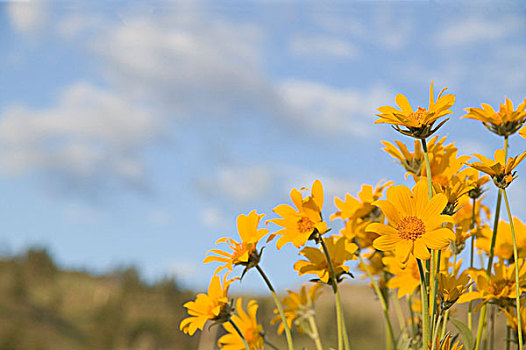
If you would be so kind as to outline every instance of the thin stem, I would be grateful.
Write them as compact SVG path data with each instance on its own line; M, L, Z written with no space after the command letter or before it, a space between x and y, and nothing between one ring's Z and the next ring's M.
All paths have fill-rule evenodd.
M472 235L471 238L470 264L470 269L473 268L474 258L474 252L476 235ZM472 216L471 229L474 229L476 224L476 198L472 198ZM471 300L468 305L468 327L471 332L472 329L472 311L473 307L472 302ZM470 293L473 289L473 285L470 285L469 290Z
M425 300L422 298L423 304L422 306L426 308L423 312L423 337L424 349L428 349L429 333L429 321L430 323L428 306L429 300L429 293L433 293L432 303L434 303L432 307L433 312L432 317L434 316L435 306L436 302L435 295L435 278L434 273L435 254L433 250L431 260L431 267L426 264L428 268L426 277L428 279L422 279L423 275L421 274L422 283L426 282L425 289L421 289L423 298L425 294ZM426 168L426 173L428 188L428 199L431 200L433 196L432 177L431 169L427 145L425 138L421 139L421 140ZM419 268L423 273L423 269L420 262ZM428 282L431 288L427 290ZM431 325L433 322L431 318Z
M436 346L437 335L442 317L443 316L441 312L440 315L439 314L438 319L435 327L433 332L432 339L433 337L432 344L431 350L435 350Z
M403 334L406 335L406 331L408 334L408 327L402 311L402 308L399 300L396 296L394 299L394 303L395 311L397 316L400 329Z
M311 330L310 335L311 338L314 342L317 350L323 350L323 347L321 342L317 325L314 317L313 314L309 314L308 318L310 330Z
M490 252L488 262L486 269L486 275L488 279L491 274L492 267L494 255L494 251L499 220L500 214L500 210L502 198L502 193L499 189L498 193L496 207L494 217L494 222L493 227L492 238L490 248ZM475 350L478 350L480 345L482 334L482 330L484 327L486 316L485 318L487 305L485 303L482 307L477 329L477 333L476 344ZM507 142L504 144L507 145ZM507 147L504 148L507 149Z
M369 278L374 289L380 301L384 314L384 316L388 332L388 340L387 344L389 349L394 347L396 350L396 342L391 322L389 317L388 306L383 294L380 289L378 285L374 279L370 271L368 265L364 264L363 259L361 255L359 255L360 261L362 265L365 269L366 273ZM402 324L401 327L402 329Z
M429 309L427 289L423 267L420 259L416 259L419 270L421 282L421 288L422 310L422 330L423 328L422 341L424 349L425 350L429 348L428 342L429 338Z
M479 321L477 330L476 339L475 350L479 350L484 326L484 322L486 317L487 306L486 302L482 307L479 316Z
M269 341L268 340L265 336L263 339L264 339L264 343L268 345L271 348L275 350L279 350L279 348Z
M264 280L272 295L277 308L281 317L285 332L288 346L288 350L294 350L293 345L291 333L286 318L283 308L271 283L268 278L259 265L256 265L256 268Z
M448 309L447 311L446 309L445 315L443 319L443 323L442 327L441 336L440 338L442 339L445 335L446 330L447 328L447 324L449 317L450 309Z
M511 232L512 234L515 271L516 297L516 311L518 326L518 335L519 349L521 350L523 349L522 338L522 331L520 309L520 293L519 270L519 266L518 253L515 233L513 219L508 199L506 190L501 188L501 192L503 192L509 219L510 223Z
M430 164L429 157L426 140L425 139L421 139L422 146L423 150L426 168L426 174L428 185L428 195L429 199L431 199L433 195L432 186L432 177Z
M234 322L232 319L228 319L230 320L228 321L234 328L238 334L241 338L245 347L246 350L250 350L250 348L243 334L238 327Z
M416 340L417 334L417 328L413 310L412 305L412 300L411 295L408 295L407 298L408 305L411 321L411 326L412 330L413 340Z
M435 258L435 254L436 256L437 254L436 269L431 270L433 275L431 279L432 285L431 283L430 293L432 293L432 306L431 304L432 311L431 315L434 323L436 308L438 289L438 282L437 284L440 268L441 250L438 250L438 254L437 252L436 254L437 250L432 250L432 258L434 262ZM433 323L432 328L435 324Z
M341 302L338 290L338 286L336 278L335 273L334 267L327 247L322 236L320 242L326 258L329 268L329 276L336 301L337 315L338 344L338 350L343 350L343 335L344 331L343 324L343 314L341 306ZM346 344L345 349L348 350L350 345Z
M506 328L506 350L510 350L511 330L511 328L509 324L510 323L507 323Z
M491 270L493 262L494 255L494 251L498 227L500 214L500 210L502 198L502 192L499 190L497 198L497 202L496 207L492 237L490 248L490 251L489 258L486 270L486 273L488 277L491 275Z

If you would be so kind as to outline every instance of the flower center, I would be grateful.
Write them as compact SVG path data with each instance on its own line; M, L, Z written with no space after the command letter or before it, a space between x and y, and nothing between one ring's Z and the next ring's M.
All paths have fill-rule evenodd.
M510 280L504 279L501 280L498 280L493 282L488 285L488 292L493 295L498 296L507 287L511 289L515 282Z
M314 231L315 226L314 222L307 217L302 217L298 220L297 224L297 228L300 233L310 233Z
M422 220L414 216L403 217L398 226L398 233L400 238L408 240L410 239L414 241L415 240L425 233L425 226Z
M425 119L426 115L427 117L428 112L426 108L418 107L417 111L414 112L409 115L408 116L409 119L413 119L415 121L420 124L422 124Z

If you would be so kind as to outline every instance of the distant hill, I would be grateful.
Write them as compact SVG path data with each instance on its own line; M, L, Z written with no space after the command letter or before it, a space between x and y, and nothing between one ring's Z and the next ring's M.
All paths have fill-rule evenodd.
M197 348L198 337L188 337L178 331L178 325L181 319L186 316L181 305L186 301L194 297L194 293L183 292L172 279L151 285L147 285L141 281L136 270L132 268L112 272L102 276L95 276L86 272L60 270L44 249L32 249L19 256L0 260L0 350L84 350L127 349L131 350L162 349L188 350Z

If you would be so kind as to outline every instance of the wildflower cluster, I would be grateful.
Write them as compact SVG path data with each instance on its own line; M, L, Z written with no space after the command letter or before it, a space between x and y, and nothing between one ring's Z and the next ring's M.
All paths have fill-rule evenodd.
M402 166L410 186L383 180L375 186L364 184L356 196L348 193L334 199L335 211L326 222L322 213L324 206L324 190L321 181L315 180L310 188L291 189L291 204L278 204L262 228L264 215L254 211L237 217L238 238L222 237L215 243L221 247L208 250L204 263L217 263L207 294L198 294L195 300L185 303L189 316L181 322L180 329L191 336L207 323L223 325L225 332L218 340L218 348L231 350L277 348L268 340L264 327L257 319L258 302L249 300L245 310L241 297L235 301L228 298L228 287L251 271L257 271L270 291L276 307L271 325L277 324L277 334L285 334L288 350L294 349L293 333L297 331L309 336L317 350L324 348L316 323L315 302L326 285L330 286L335 302L337 344L331 346L340 350L350 350L352 341L345 323L341 299L341 283L355 276L368 279L384 311L388 349L461 350L481 349L483 333L490 332L486 319L487 308L491 308L506 315L508 329L516 335L509 337L507 347L513 342L522 350L526 328L526 307L523 295L526 290L526 224L511 214L507 190L517 177L518 167L526 156L526 151L515 156L508 156L509 138L516 133L526 138L526 100L515 109L508 98L497 112L489 105L467 108L463 117L481 121L488 130L503 138L503 148L496 150L493 159L480 154L464 155L444 136L435 135L453 113L454 95L445 93L446 87L436 96L431 82L428 107L413 108L405 96L399 93L395 99L397 107L379 106L376 123L391 124L394 130L413 139L412 150L402 140L382 141L384 151ZM300 256L291 268L300 276L308 275L309 281L298 291L290 291L281 299L262 268L264 245L274 244L279 252L289 242ZM486 191L497 191L497 205L494 213L484 204ZM449 317L459 304L468 304L468 314L465 321ZM399 332L395 333L389 309L394 303L399 314ZM501 199L504 199L508 220L500 220ZM342 224L337 233L329 227L329 223ZM242 267L238 276L231 278L237 265ZM403 316L404 307L409 318ZM495 187L488 185L491 179Z

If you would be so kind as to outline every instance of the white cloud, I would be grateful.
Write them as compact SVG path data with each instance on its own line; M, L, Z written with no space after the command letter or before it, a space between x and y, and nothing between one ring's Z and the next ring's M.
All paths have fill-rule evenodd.
M24 34L30 34L38 32L45 25L48 14L48 3L45 1L33 1L29 2L10 2L6 5L10 21L14 29Z
M502 39L514 33L522 30L524 26L524 21L518 18L514 17L491 19L480 17L475 17L459 20L455 16L455 20L445 26L443 30L438 30L436 40L439 46L446 47L453 47L468 46L476 44L485 43Z
M331 134L342 133L358 136L368 136L372 131L372 124L375 118L377 107L388 102L392 99L392 93L384 87L374 87L366 91L354 89L340 89L314 82L295 80L290 80L281 84L280 91L285 103L290 109L288 115L296 121L298 125L309 127L314 130Z
M144 166L140 153L142 149L159 131L158 121L153 117L116 94L85 83L79 83L71 86L61 94L55 107L40 110L19 106L13 106L3 111L0 117L0 160L3 172L20 173L42 170L52 178L57 177L57 182L64 181L75 190L85 186L91 189L117 181L136 185L142 182Z
M279 102L270 82L263 76L261 64L261 49L262 33L258 28L252 25L233 23L211 18L201 18L194 12L188 12L186 16L175 15L154 19L130 17L122 24L114 25L94 38L91 47L96 54L103 58L105 65L104 73L115 88L133 98L153 102L159 110L173 117L229 116L240 110L248 110L267 111Z
M227 229L229 226L232 220L228 220L226 216L220 209L211 207L212 208L207 208L203 210L200 214L200 218L202 223L205 227L217 229Z
M273 178L273 174L269 168L261 165L245 166L230 165L228 166L223 166L216 171L213 175L200 179L198 185L201 190L207 193L212 193L226 196L232 200L239 202L246 202L256 200L260 198L268 192L272 184Z
M358 55L358 49L348 41L336 37L317 35L296 35L289 40L289 51L293 54L299 56L306 56L307 58L330 57L350 59L356 58Z

